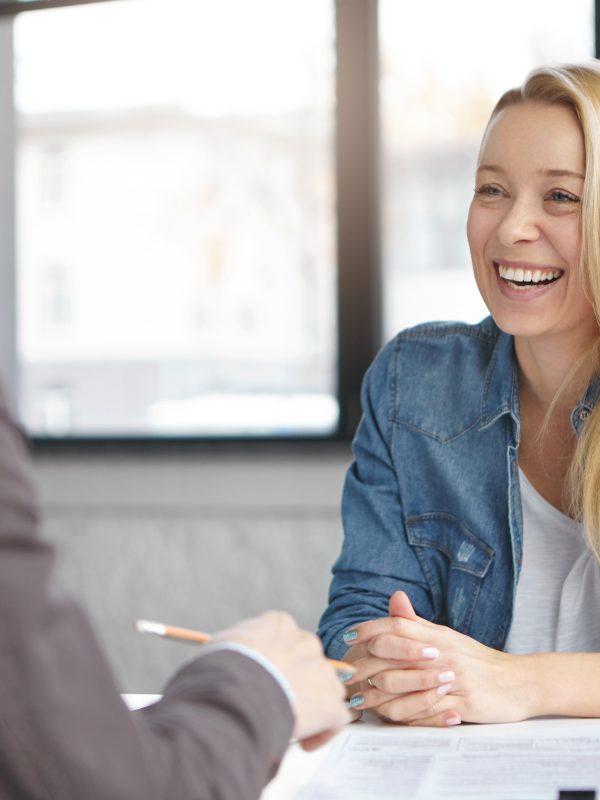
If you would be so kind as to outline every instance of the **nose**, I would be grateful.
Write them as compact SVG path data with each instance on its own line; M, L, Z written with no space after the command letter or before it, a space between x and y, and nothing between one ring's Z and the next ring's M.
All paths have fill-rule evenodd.
M509 247L519 243L536 241L540 235L539 223L536 204L524 197L515 199L508 207L497 228L497 236L502 245Z

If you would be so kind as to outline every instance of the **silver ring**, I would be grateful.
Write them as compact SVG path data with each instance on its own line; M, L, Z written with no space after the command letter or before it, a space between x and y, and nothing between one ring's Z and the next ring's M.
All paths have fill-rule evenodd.
M367 683L373 688L377 688L372 681L370 677L368 678L367 679Z

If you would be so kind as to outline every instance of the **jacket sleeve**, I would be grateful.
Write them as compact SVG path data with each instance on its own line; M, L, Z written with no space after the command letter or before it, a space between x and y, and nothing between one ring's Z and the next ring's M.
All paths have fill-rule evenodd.
M38 538L35 503L21 439L3 407L0 411L0 796L5 800L195 800L249 800L257 798L279 763L292 731L293 719L288 700L274 678L258 664L243 655L231 652L213 652L187 665L167 686L162 702L141 712L128 712L82 610L52 584L53 550Z
M389 596L398 590L406 591L418 615L431 620L434 614L430 590L417 558L407 539L394 461L392 455L394 443L394 399L397 388L396 361L396 339L382 349L366 374L361 393L363 415L353 442L354 460L346 476L342 504L344 535L342 553L333 567L333 578L329 592L329 604L320 621L319 632L329 657L342 658L348 648L340 638L345 630L364 621L387 616ZM406 458L405 469L409 468L410 459Z

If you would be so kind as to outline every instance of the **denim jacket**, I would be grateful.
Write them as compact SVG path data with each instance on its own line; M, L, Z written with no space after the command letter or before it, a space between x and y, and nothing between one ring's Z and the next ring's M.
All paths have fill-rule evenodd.
M328 607L321 619L319 633L329 656L340 659L347 649L340 634L357 623L387 615L389 596L398 589L406 590L418 615L468 634L486 645L502 650L512 621L514 595L522 561L522 520L517 457L520 434L518 372L512 337L500 331L490 316L475 326L459 323L428 323L402 332L382 349L365 376L362 392L363 415L353 443L354 461L346 476L342 506L345 536L342 552L334 566ZM591 411L598 393L598 381L593 382L571 415L576 434Z

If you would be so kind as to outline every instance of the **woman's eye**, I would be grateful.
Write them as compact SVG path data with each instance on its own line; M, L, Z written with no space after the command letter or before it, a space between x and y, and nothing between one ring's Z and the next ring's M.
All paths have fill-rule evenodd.
M579 198L565 191L561 190L552 190L547 197L547 199L560 203L576 203L580 202Z
M483 185L483 186L475 188L475 194L483 196L492 197L498 197L502 195L502 191L497 186L489 185Z

